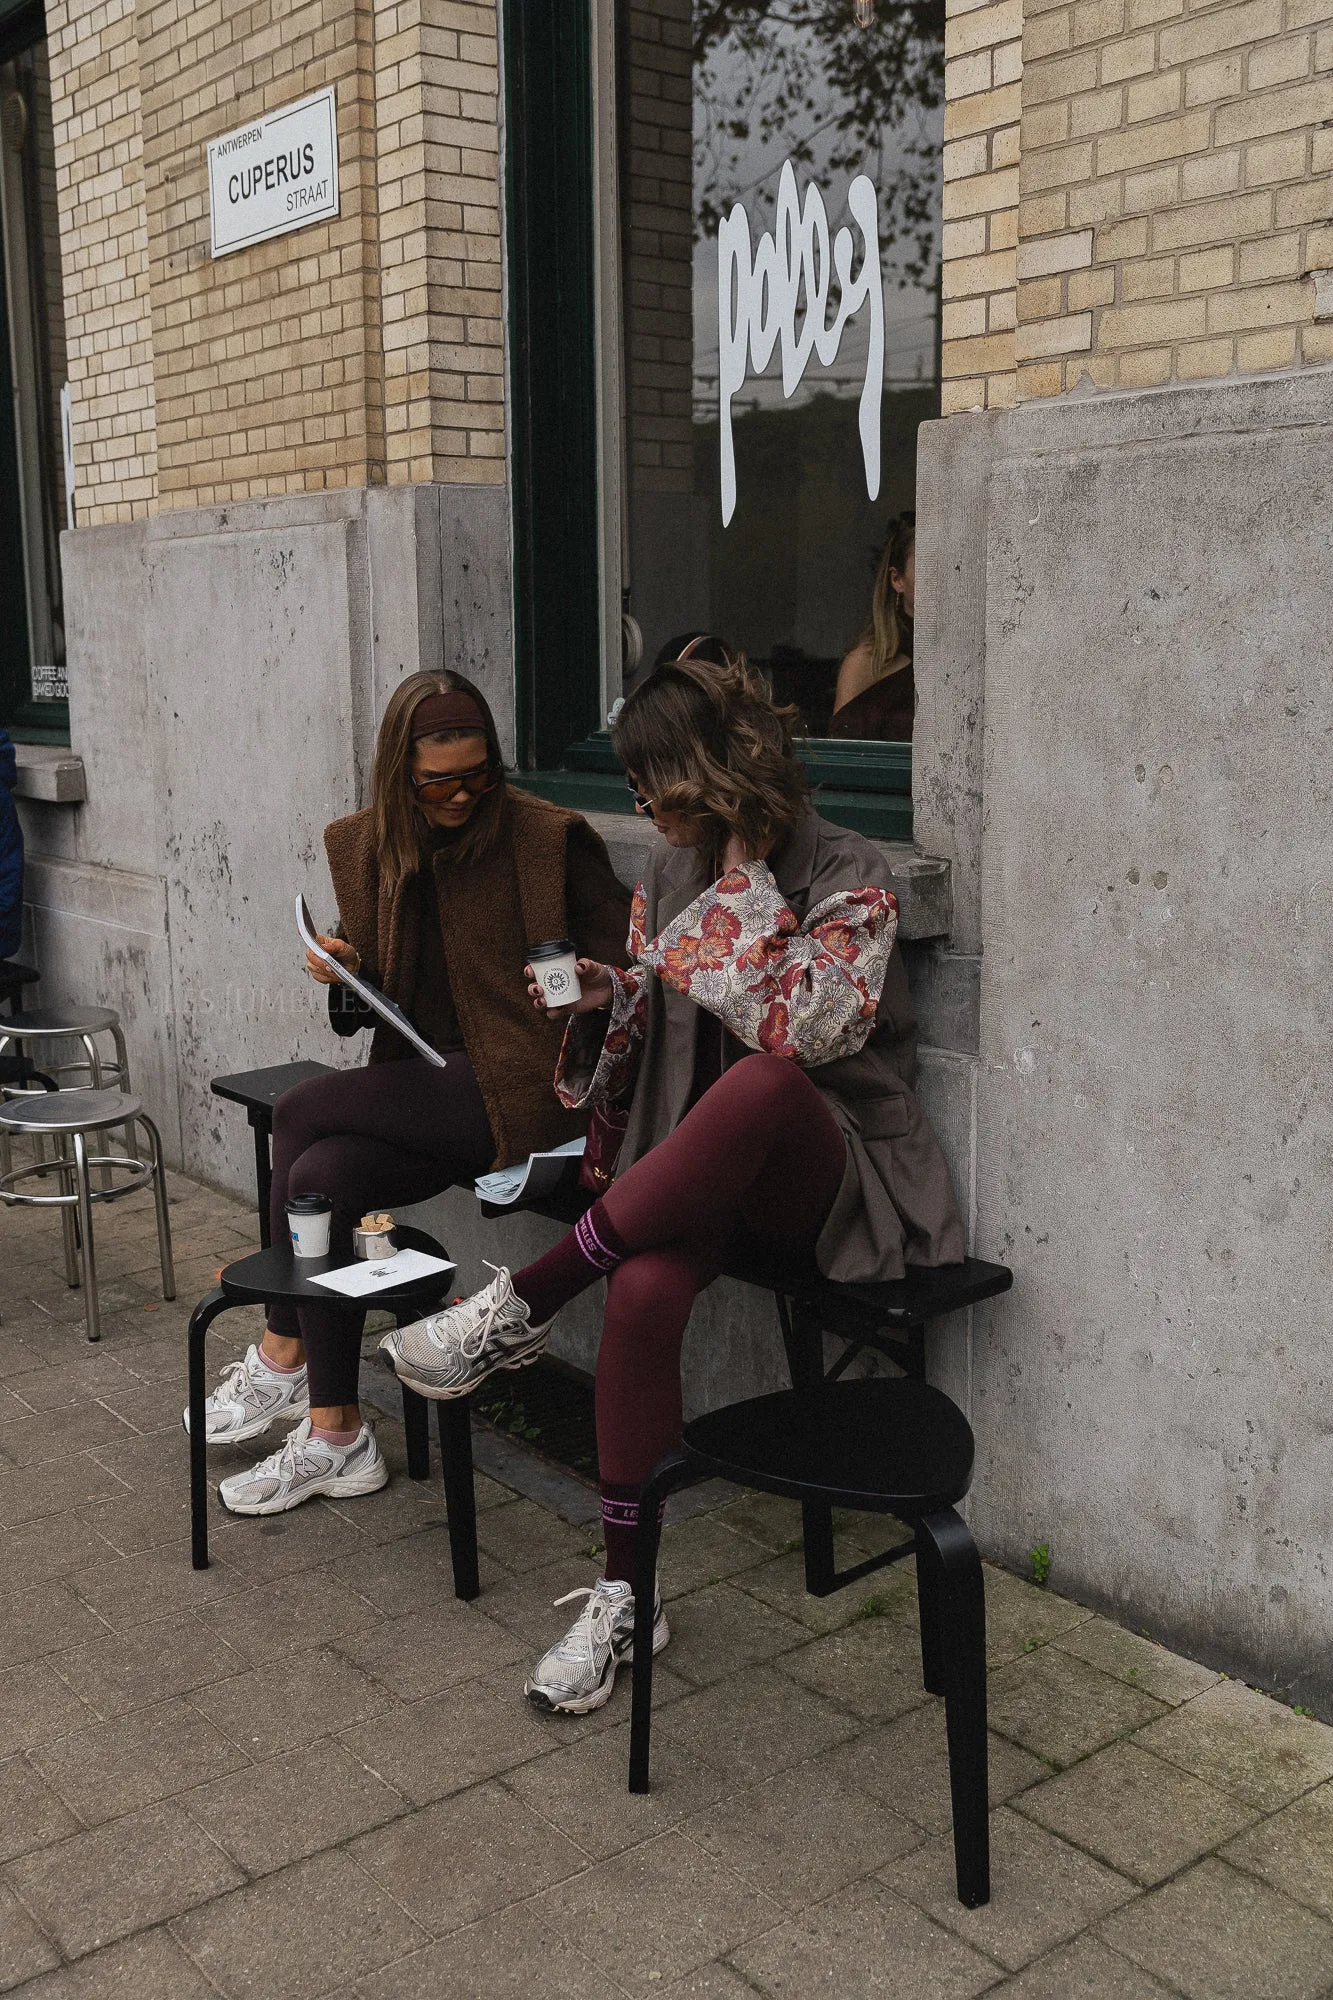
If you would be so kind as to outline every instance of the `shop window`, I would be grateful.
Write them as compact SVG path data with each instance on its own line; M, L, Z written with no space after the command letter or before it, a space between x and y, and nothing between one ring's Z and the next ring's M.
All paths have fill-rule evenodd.
M938 413L938 286L943 7L857 0L624 0L572 7L567 0L513 0L508 21L511 248L520 663L525 754L537 788L574 803L620 806L624 797L601 720L608 702L678 634L706 629L743 648L782 698L800 706L823 811L873 833L910 835L910 752L901 679L835 720L851 688L885 661L883 614L876 658L871 600L890 524L914 503L917 426Z
M0 315L0 630L5 634L0 659L0 717L22 741L68 741L64 627L58 537L68 520L62 398L66 383L65 342L49 71L41 8L0 9L0 222L3 238L3 311Z

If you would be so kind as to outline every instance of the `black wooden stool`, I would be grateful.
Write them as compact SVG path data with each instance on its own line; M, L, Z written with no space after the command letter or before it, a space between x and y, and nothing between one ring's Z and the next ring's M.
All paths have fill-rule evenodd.
M215 1078L209 1086L213 1095L245 1106L254 1137L257 1197L261 1246L266 1249L270 1246L271 1138L276 1101L288 1090L317 1076L333 1073L331 1066L315 1061L299 1061L282 1065Z
M916 1556L923 1677L926 1689L945 1698L958 1896L967 1908L990 1900L984 1594L980 1558L967 1528L954 1507L970 1485L975 1447L965 1416L938 1390L917 1380L880 1378L866 1381L831 1381L749 1400L720 1409L685 1425L681 1448L662 1459L641 1491L638 1532L629 1789L648 1791L653 1660L652 1644L660 1511L670 1490L685 1482L714 1476L817 1506L894 1514L914 1531L911 1540L832 1580L831 1588L911 1554Z
M205 1338L210 1325L222 1312L243 1304L267 1305L279 1301L351 1305L336 1292L312 1282L315 1275L339 1267L332 1258L297 1259L289 1246L265 1249L223 1268L218 1285L193 1309L188 1330L189 1409L192 1563L196 1570L208 1567L207 1488L205 1417ZM435 1402L456 1596L470 1600L480 1594L469 1401L457 1398ZM356 1305L392 1312L402 1327L440 1308L451 1297L453 1267L380 1292ZM405 1385L402 1391L409 1477L419 1481L429 1478L429 1428L427 1400ZM401 1224L395 1231L397 1245L439 1257L448 1256L440 1244L424 1232Z

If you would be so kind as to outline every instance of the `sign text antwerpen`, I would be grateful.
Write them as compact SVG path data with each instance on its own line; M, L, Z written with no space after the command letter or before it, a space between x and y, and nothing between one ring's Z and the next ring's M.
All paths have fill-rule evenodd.
M210 192L211 250L215 258L339 213L339 197L335 91L331 87L209 143L207 148Z

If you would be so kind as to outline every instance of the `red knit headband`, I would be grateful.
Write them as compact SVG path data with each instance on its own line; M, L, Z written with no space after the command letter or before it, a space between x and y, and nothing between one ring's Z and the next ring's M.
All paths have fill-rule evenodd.
M470 694L457 690L445 694L435 693L425 698L414 710L411 723L411 740L455 729L467 729L485 737L488 733L485 718L478 704Z

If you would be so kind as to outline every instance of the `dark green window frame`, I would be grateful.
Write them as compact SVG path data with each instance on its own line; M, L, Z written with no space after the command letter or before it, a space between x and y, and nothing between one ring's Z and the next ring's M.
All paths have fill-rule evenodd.
M583 811L631 812L634 806L599 713L601 634L595 273L595 182L591 16L587 0L504 0L506 167L518 782L542 796ZM911 744L817 740L801 747L822 812L831 820L878 838L911 841Z

